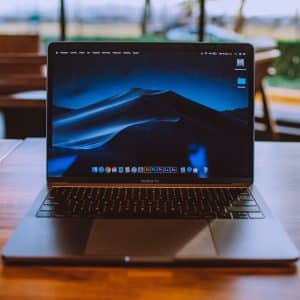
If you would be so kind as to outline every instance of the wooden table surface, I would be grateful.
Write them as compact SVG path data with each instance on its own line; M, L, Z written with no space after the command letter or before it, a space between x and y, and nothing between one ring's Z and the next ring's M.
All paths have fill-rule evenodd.
M207 267L126 267L48 266L4 266L0 261L0 300L29 299L158 299L204 299L213 300L218 299L239 300L244 299L281 300L300 299L300 276L298 272L299 262L295 265L276 267ZM256 184L274 213L278 216L294 242L300 249L300 144L292 143L256 143ZM27 139L0 162L0 250L8 238L40 189L44 181L45 173L45 141L41 139Z

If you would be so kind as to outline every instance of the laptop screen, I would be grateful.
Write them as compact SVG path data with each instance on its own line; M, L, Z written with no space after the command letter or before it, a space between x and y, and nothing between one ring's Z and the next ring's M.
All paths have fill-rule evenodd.
M141 183L180 182L185 183L210 182L247 181L252 177L253 115L252 99L253 79L253 59L252 48L247 45L183 44L146 44L98 43L88 44L55 43L49 47L48 120L48 151L47 170L48 178L77 180L82 179L101 182L132 182Z

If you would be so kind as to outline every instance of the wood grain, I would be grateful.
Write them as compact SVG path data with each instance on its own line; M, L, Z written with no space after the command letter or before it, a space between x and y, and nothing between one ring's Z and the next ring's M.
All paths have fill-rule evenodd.
M0 53L2 54L15 53L35 53L39 52L40 48L40 38L38 34L25 34L19 35L9 34L0 34Z
M10 64L8 65L14 64L18 65L16 64L27 65L25 64L34 65L38 65L42 66L46 64L47 62L47 56L45 55L40 54L36 53L6 53L4 54L0 53L0 64Z
M120 299L207 299L250 300L257 299L261 300L272 299L299 299L300 291L300 277L297 271L299 264L293 266L269 267L138 267L96 267L64 266L6 266L0 265L0 300L10 299ZM257 143L256 156L256 183L271 208L280 218L291 237L299 248L300 244L300 209L299 203L300 187L299 167L300 144L286 143ZM0 248L1 248L37 194L44 181L45 151L45 142L40 139L27 140L6 158L0 165Z

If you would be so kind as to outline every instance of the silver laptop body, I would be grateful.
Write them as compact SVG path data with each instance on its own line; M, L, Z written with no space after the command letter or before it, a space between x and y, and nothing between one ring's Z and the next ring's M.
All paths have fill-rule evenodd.
M190 264L217 263L279 263L298 260L298 252L276 219L272 215L253 183L254 150L253 115L254 96L253 79L253 49L249 44L117 43L52 43L48 50L47 157L47 183L3 249L3 258L5 262L129 264L166 263Z

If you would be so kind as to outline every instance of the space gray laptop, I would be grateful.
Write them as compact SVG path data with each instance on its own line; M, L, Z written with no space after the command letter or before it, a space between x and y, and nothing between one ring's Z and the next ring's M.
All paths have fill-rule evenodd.
M47 184L4 248L3 257L6 262L85 263L134 263L197 263L220 262L267 263L296 261L298 252L278 222L271 214L253 184L254 151L253 116L254 95L253 90L253 48L246 44L140 43L52 43L48 50L47 158Z

